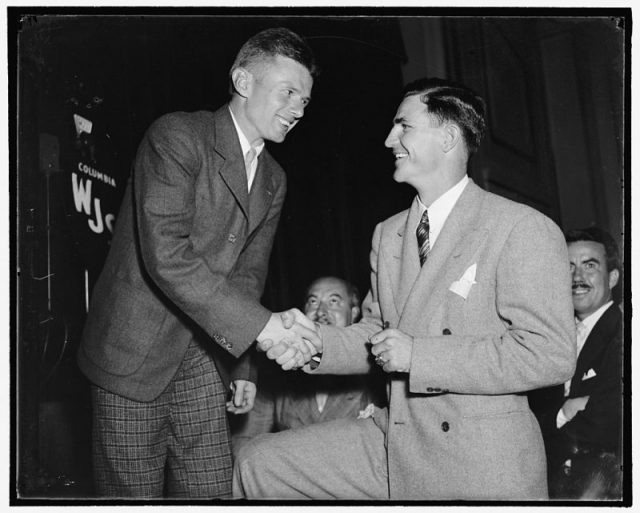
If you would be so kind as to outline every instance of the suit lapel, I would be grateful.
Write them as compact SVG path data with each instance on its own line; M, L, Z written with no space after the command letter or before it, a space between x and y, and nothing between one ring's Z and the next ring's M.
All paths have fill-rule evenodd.
M583 375L591 368L593 367L592 362L599 362L602 350L616 334L617 325L621 317L621 313L616 305L612 304L604 313L596 323L586 340L578 356L575 373L571 383L571 391L576 390L581 384Z
M481 243L486 237L486 231L479 228L479 224L482 218L479 214L485 193L470 180L448 217L425 264L420 271L408 297L401 316L400 325L413 326L422 326L431 319L429 313L442 303L451 283L459 279L469 265L475 263L470 261L473 257Z
M224 158L224 162L222 167L219 171L220 175L235 198L246 218L249 219L249 201L248 186L244 161L240 144L237 133L227 106L226 105L216 112L214 129L215 131L215 151Z
M249 197L250 206L249 229L250 233L260 224L272 202L274 196L272 177L270 169L266 162L265 148L258 159L258 164L254 180Z
M399 242L395 247L397 251L391 256L400 263L397 267L397 273L398 286L396 304L398 312L401 312L414 285L420 271L417 241L415 234L415 229L419 221L420 211L418 200L416 197L408 213L405 223L398 228L397 235Z

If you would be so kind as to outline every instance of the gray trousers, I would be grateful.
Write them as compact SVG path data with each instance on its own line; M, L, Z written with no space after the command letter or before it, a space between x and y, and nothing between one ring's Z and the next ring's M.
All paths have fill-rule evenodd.
M235 498L286 499L302 499L385 500L389 499L387 460L384 435L371 418L363 419L343 419L256 437L240 448L234 467L233 478L233 494Z

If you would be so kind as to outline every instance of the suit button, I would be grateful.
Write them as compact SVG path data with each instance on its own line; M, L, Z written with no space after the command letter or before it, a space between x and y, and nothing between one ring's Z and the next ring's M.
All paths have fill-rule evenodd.
M434 388L433 392L434 391L436 392L440 392L443 391L439 388Z
M236 242L236 236L232 233L233 234L229 234L228 239L229 242L234 243Z
M435 390L431 387L427 387L427 392L432 392Z
M449 328L445 328L442 333L444 335L451 335L451 330Z
M449 423L445 421L441 424L441 428L443 431L444 432L448 432L450 428Z

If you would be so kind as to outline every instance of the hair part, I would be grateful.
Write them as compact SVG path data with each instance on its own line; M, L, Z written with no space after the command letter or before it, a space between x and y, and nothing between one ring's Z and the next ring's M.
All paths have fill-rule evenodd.
M232 76L234 70L240 67L250 69L278 56L290 58L305 67L314 79L319 72L314 55L311 49L301 36L286 28L281 27L264 30L249 38L241 47L229 71L229 76L231 91L233 91Z
M621 267L620 262L618 246L613 237L606 231L594 226L586 228L574 229L567 232L565 238L567 244L574 242L587 241L596 242L602 244L605 250L607 269L610 272L614 270L620 271Z
M460 127L469 156L477 151L486 130L486 110L484 100L470 88L455 82L439 78L422 78L408 84L404 89L403 98L410 96L419 95L421 102L425 104L428 113L436 119L439 123L452 122Z

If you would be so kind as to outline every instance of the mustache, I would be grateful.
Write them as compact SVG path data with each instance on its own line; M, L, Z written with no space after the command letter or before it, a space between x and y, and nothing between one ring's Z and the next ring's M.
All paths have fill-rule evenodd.
M572 289L575 289L581 287L590 288L592 287L588 284L584 282L573 282L572 285Z

